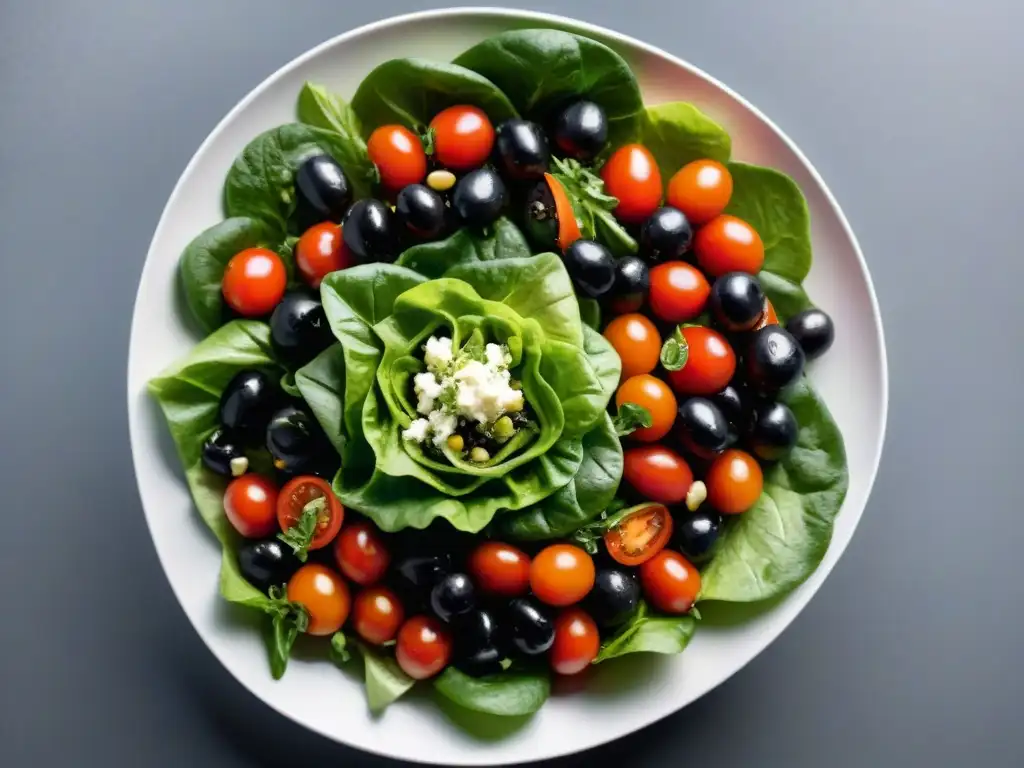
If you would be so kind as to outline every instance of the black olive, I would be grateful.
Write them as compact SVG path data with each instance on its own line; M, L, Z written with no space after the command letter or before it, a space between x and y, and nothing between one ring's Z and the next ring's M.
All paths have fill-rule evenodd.
M728 385L721 391L709 397L709 398L719 409L733 428L744 429L748 421L750 409L749 399L745 390L741 385L734 383Z
M700 397L691 397L679 405L674 428L684 448L699 458L710 459L725 449L729 441L729 425L721 410L711 400Z
M407 598L418 603L427 600L433 587L451 570L451 558L446 555L409 555L398 561L393 568L393 580L397 589Z
M310 361L331 344L334 338L319 297L303 289L288 291L270 317L271 339L275 351L280 358L295 367L299 367Z
M232 461L245 458L244 451L237 445L229 432L219 428L212 433L203 444L201 456L203 465L210 470L222 476L230 477L235 474L232 467Z
M469 675L480 676L500 672L505 653L499 646L498 626L491 613L485 610L476 610L459 618L454 633L454 662L457 668Z
M249 445L259 443L263 436L269 420L280 403L281 393L275 381L262 371L246 370L238 373L230 380L221 396L219 412L220 421L222 425Z
M238 562L240 571L245 580L261 591L267 592L271 586L277 586L285 584L301 564L288 546L276 539L259 541L247 541L242 544L238 552Z
M382 262L392 262L397 258L399 251L398 234L390 208L380 200L372 199L364 199L355 202L348 210L342 223L342 236L345 245L359 263Z
M714 318L721 327L730 332L743 332L753 328L761 318L765 302L765 296L757 278L745 272L731 272L716 278L709 299L711 309Z
M352 199L352 190L342 168L331 156L321 154L308 158L298 168L295 177L296 203L296 217L300 232L313 225L325 221L340 222Z
M745 369L749 383L755 391L761 394L773 394L796 381L802 373L805 359L803 351L797 341L787 330L775 325L770 325L753 332L745 358Z
M701 563L709 558L713 546L719 535L723 521L722 516L705 504L692 513L686 510L676 515L673 537L673 541L687 559L694 563Z
M681 258L690 248L693 236L693 229L687 217L679 210L668 205L655 211L643 225L641 231L640 244L641 254L650 262L674 260Z
M496 162L506 177L518 181L542 178L549 166L550 152L546 136L538 124L523 119L510 119L500 124L497 129L495 146Z
M434 586L431 592L431 608L436 615L445 622L449 622L455 617L465 614L474 609L476 605L476 597L474 585L468 576L462 573L453 573L445 576Z
M531 243L539 252L555 251L559 249L557 245L559 226L555 201L547 179L540 181L530 189L526 196L526 202L523 218L524 232Z
M614 282L608 295L609 306L614 313L619 314L634 312L640 309L647 297L650 283L649 270L646 263L641 259L635 256L629 256L619 259L615 264Z
M446 228L447 223L446 216L447 209L442 196L432 189L422 184L412 184L403 188L398 194L396 200L396 216L405 228L417 238L429 240L438 237Z
M308 468L316 466L323 461L325 453L329 453L329 448L322 430L315 418L302 409L292 406L286 406L275 413L268 424L266 431L266 446L277 468L293 473L302 473Z
M580 239L572 243L566 250L563 258L566 269L577 291L585 296L598 299L610 291L615 281L615 261L609 250L596 241Z
M500 217L506 203L507 195L504 183L495 171L489 168L481 168L468 173L459 180L455 187L452 199L453 206L463 221L470 226L479 227L488 226Z
M641 592L639 583L627 572L618 568L604 568L597 571L593 588L584 601L585 608L599 626L604 629L612 629L625 623L635 614L639 605Z
M807 360L813 360L818 358L830 348L834 340L835 333L833 321L829 315L820 309L812 308L799 313L791 318L786 324L786 329L794 337L801 348Z
M567 107L558 117L554 132L555 145L567 156L585 162L594 158L606 146L608 135L608 124L604 110L594 102L586 101L579 101Z
M524 655L533 656L542 654L549 650L554 641L554 625L538 604L530 598L515 598L508 604L508 619L511 639L515 648Z
M754 454L765 461L777 461L783 458L797 442L799 427L796 417L788 406L780 402L775 402L757 408L747 439Z

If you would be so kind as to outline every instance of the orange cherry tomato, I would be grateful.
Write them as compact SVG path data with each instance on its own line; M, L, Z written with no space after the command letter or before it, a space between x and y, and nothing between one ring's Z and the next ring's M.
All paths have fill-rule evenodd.
M374 130L367 143L367 151L370 159L377 167L383 186L391 191L397 191L410 184L420 183L426 175L427 167L426 155L419 137L408 129L400 125L385 125Z
M670 388L661 380L649 374L641 374L625 380L616 392L616 405L621 408L624 403L632 403L643 407L650 412L652 419L651 427L637 429L629 436L637 441L646 442L656 442L669 433L677 415L677 401Z
M707 489L707 501L722 514L740 514L753 507L761 495L763 488L763 473L756 459L744 451L736 449L729 449L716 458L709 469L705 478Z
M533 592L540 601L555 606L567 606L582 600L593 587L595 578L595 568L592 558L581 548L567 544L555 544L547 547L537 554L530 567L530 585Z
M672 550L664 550L640 566L640 577L642 590L645 598L658 611L670 614L684 614L690 610L698 597L701 586L700 574L696 568L680 554Z
M650 272L650 288L648 300L653 313L661 319L670 322L685 322L698 317L704 310L710 295L711 285L699 270L687 263L680 261L669 261L654 267Z
M279 491L269 479L256 474L249 473L232 480L227 487L223 500L225 515L234 528L243 536L249 538L262 538L270 535L277 529L276 506Z
M316 528L309 549L316 550L327 546L338 534L344 518L344 509L328 483L322 479L314 476L300 476L292 479L282 488L277 500L277 520L282 531L286 531L296 525L302 516L304 507L310 502L324 497L326 506L318 515Z
M734 216L723 214L711 220L697 231L694 240L693 248L698 264L704 272L713 277L718 277L729 272L740 271L756 275L762 268L765 256L763 243L758 233L746 222Z
M397 595L391 590L381 585L362 590L356 595L353 606L353 625L358 635L367 642L377 646L394 640L404 619L404 609Z
M289 601L301 604L305 609L309 617L308 634L316 636L331 635L340 629L348 617L351 603L349 588L338 573L320 564L309 563L301 567L290 579L287 586L287 597Z
M720 391L731 381L736 369L736 355L724 336L713 329L701 326L680 328L680 333L687 342L688 354L685 365L679 370L669 372L669 380L676 393L684 395L711 395Z
M571 202L561 182L549 173L543 174L553 197L558 224L558 231L556 241L559 247L563 251L582 236Z
M303 233L296 245L295 252L296 264L305 281L314 288L318 288L323 278L329 273L347 268L352 265L352 259L343 241L341 227L333 222L324 222L311 227Z
M657 329L650 319L640 313L629 313L614 318L605 329L603 334L620 357L622 365L621 379L626 379L639 374L650 373L658 365L662 341Z
M605 184L605 192L617 198L620 202L614 212L617 218L628 224L639 224L649 217L660 205L662 197L662 181L659 168L652 154L640 144L629 144L617 149L601 169L601 176Z
M721 163L708 159L694 161L684 166L672 176L669 182L667 193L668 204L682 211L695 227L706 223L722 213L728 204L733 190L733 181L729 170Z
M769 325L778 325L779 323L777 315L773 305L769 299L765 298L765 307L759 320L753 330L759 330Z
M434 154L438 162L444 167L454 171L468 171L483 165L490 155L495 139L495 131L485 112L475 106L459 105L450 107L437 114L430 123L434 138Z
M597 656L600 646L600 637L596 623L586 612L576 606L563 610L554 620L554 641L550 651L551 668L559 675L575 675L586 669Z
M639 509L625 518L605 533L604 542L607 550L612 558L621 564L632 567L642 564L654 556L664 548L671 538L673 530L673 519L668 509L661 504L652 504Z
M398 633L396 649L396 659L401 669L413 679L420 680L429 678L439 673L448 663L451 656L452 640L448 630L440 621L432 617L422 616L414 616L404 623Z
M646 499L664 504L676 504L683 501L693 481L692 470L684 458L674 451L661 445L644 445L629 448L624 451L623 478L642 496Z
M270 313L282 299L287 285L287 275L285 267L280 257L272 251L264 248L249 248L238 253L229 261L222 280L222 293L228 305L237 312L246 317L259 317Z
M530 559L524 552L508 544L492 541L488 541L479 545L470 556L468 566L475 585L484 592L505 597L516 597L524 594L529 590L530 568Z
M391 559L390 552L378 529L372 523L359 521L345 527L335 541L334 553L337 564L344 575L353 582L363 586L374 584L384 576Z

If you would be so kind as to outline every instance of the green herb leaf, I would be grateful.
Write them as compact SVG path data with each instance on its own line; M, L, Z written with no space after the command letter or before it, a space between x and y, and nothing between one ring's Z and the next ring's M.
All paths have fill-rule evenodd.
M622 502L616 498L609 507L617 511L607 511L598 519L576 530L570 537L572 541L587 550L591 555L597 551L597 542L601 540L608 531L617 526L624 520L634 514L651 506L662 506L653 502L647 502L638 505L627 507L621 506Z
M333 634L330 641L330 658L337 666L341 666L351 660L351 654L347 647L347 640L345 634L339 631Z
M652 427L653 419L649 410L644 407L634 403L626 402L619 407L614 422L617 435L621 437L631 434L638 429Z
M267 640L272 676L279 680L285 673L292 648L299 634L307 631L309 619L308 614L301 604L290 602L287 598L284 588L276 586L269 589L269 601L263 610L271 616L271 624Z
M663 367L669 371L677 371L682 369L686 365L688 358L688 344L679 327L678 326L664 343L660 355L660 361Z
M293 526L277 535L278 539L291 547L294 553L300 562L306 562L309 548L315 535L320 516L327 510L327 500L321 496L308 502L304 507L298 520Z

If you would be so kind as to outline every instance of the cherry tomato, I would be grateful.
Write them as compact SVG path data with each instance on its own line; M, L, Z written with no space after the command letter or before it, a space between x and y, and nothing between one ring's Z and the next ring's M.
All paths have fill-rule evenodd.
M601 176L605 184L605 193L619 199L619 204L614 212L615 216L622 221L629 224L639 224L649 217L659 206L662 198L662 181L659 168L652 154L640 144L629 144L617 149L601 169Z
M642 564L654 556L664 548L671 538L673 530L673 519L668 509L660 504L653 504L641 508L621 521L605 533L604 542L611 557L622 565L635 566Z
M677 412L677 401L670 388L661 380L649 374L641 374L625 380L616 392L616 405L621 408L624 403L632 403L643 407L650 412L652 419L651 427L637 429L629 437L642 442L656 442L669 433L675 420Z
M381 645L395 638L404 619L404 609L397 595L391 590L381 585L362 590L356 595L353 606L353 624L358 635L366 641L375 645Z
M640 576L643 593L648 602L658 611L671 614L684 614L691 609L700 591L701 585L700 575L697 569L679 553L672 550L664 550L640 566Z
M553 670L559 675L575 675L586 669L593 661L599 652L600 638L596 623L586 612L577 607L564 609L556 618L554 624L555 633L554 642L550 651L550 659Z
M335 541L334 552L336 561L343 574L352 581L363 586L374 584L382 578L390 563L391 555L379 531L372 523L360 521L346 526Z
M691 265L681 261L669 261L654 267L650 272L650 283L649 302L652 312L661 319L670 322L684 322L696 318L703 312L711 291L711 286L702 273Z
M278 491L275 485L268 479L256 474L249 473L232 480L225 491L223 505L226 517L236 530L243 536L249 538L261 538L271 535L277 528L276 507Z
M618 354L622 363L622 380L641 374L650 373L658 365L662 341L657 329L651 320L639 313L629 313L614 318L605 329L603 334Z
M367 151L370 159L377 167L383 186L392 191L397 191L410 184L420 183L426 175L427 165L426 155L419 137L408 129L400 125L385 125L374 130L367 143Z
M430 123L430 128L433 132L435 157L442 166L455 171L468 171L483 165L490 155L495 139L495 131L486 113L476 107L464 105L450 107L437 114Z
M692 471L684 458L672 450L660 445L645 445L629 448L624 451L624 461L623 478L646 499L664 504L675 504L683 501L693 481Z
M283 297L287 283L287 275L285 267L280 257L272 251L264 248L249 248L238 253L229 261L222 280L222 293L227 303L233 310L246 317L259 317L270 313Z
M535 596L544 603L555 606L566 606L577 602L587 595L593 586L595 578L595 567L591 556L578 547L567 544L555 544L547 547L537 554L530 567L530 586Z
M736 217L723 214L711 220L697 231L693 247L699 267L710 276L717 277L730 272L738 271L756 274L762 269L765 255L763 243L758 233L746 222Z
M436 618L424 616L414 616L404 623L398 633L396 651L396 660L403 671L412 678L418 680L426 679L439 673L447 664L451 656L452 640L447 628Z
M680 332L687 343L688 355L685 365L679 370L669 372L669 380L676 393L686 395L711 395L720 391L732 380L736 367L736 355L724 336L713 329L701 326L680 328Z
M325 507L318 515L316 528L309 549L314 550L327 546L338 534L344 518L344 509L328 483L322 479L314 476L300 476L292 479L282 488L277 500L277 520L282 531L286 531L298 523L307 504L319 498L325 499Z
M342 627L349 614L351 603L349 588L340 575L325 566L310 563L301 567L290 579L287 586L287 597L289 601L301 604L306 610L309 617L308 634L316 636L331 635Z
M707 488L707 500L716 510L724 514L739 514L753 507L761 495L763 487L763 474L760 466L754 457L741 450L731 448L715 459L708 471L705 481Z
M766 298L765 301L765 308L758 322L755 326L753 330L758 330L769 325L778 325L779 323L775 309L770 300Z
M728 204L733 190L733 181L729 170L721 163L708 159L694 161L684 166L670 178L667 193L668 204L682 211L695 227L706 223L722 213Z
M484 542L475 549L469 559L469 570L477 587L485 592L506 597L516 597L525 594L529 590L530 568L530 559L525 553L511 545L499 542Z
M347 268L352 265L352 259L343 241L341 227L333 222L324 222L311 227L302 234L295 248L296 265L303 277L310 286L317 288L325 276L329 273Z
M563 251L582 236L571 202L561 182L549 173L543 174L554 200L556 215L558 222L557 244Z

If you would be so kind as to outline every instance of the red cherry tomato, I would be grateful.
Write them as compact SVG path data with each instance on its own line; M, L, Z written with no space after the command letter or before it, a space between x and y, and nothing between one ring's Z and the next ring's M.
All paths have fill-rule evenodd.
M733 216L723 214L711 220L697 231L694 240L693 249L699 265L704 272L713 277L718 277L729 272L740 271L756 275L762 268L765 256L763 243L758 233L746 222Z
M658 364L662 341L657 329L651 320L639 313L629 313L614 318L605 329L603 334L620 357L622 365L622 380L641 374L650 373Z
M612 558L621 564L632 567L642 564L654 556L664 548L671 538L673 530L673 519L667 508L659 504L652 504L639 509L605 532L604 541L607 550Z
M430 123L430 127L433 132L435 157L442 166L454 171L468 171L483 165L490 155L495 139L495 131L486 113L476 107L465 105L451 106L437 114Z
M658 611L670 614L684 614L691 609L699 594L701 585L700 575L697 569L679 553L672 550L664 550L640 566L640 577L643 594L649 603Z
M668 204L682 211L694 226L702 225L722 213L728 204L733 190L733 181L729 170L719 162L708 159L694 161L684 166L670 179L667 194Z
M408 185L421 182L426 175L427 167L426 155L419 137L408 129L400 125L385 125L374 130L367 143L367 151L370 159L377 167L383 186L391 191L397 191Z
M452 641L448 629L436 618L424 616L414 616L406 621L399 630L396 649L396 659L401 669L413 679L420 680L429 678L439 673L447 664L451 655Z
M237 312L246 317L259 317L270 313L282 299L287 285L287 273L281 258L274 252L264 248L249 248L238 253L229 261L222 280L222 293L228 305Z
M571 202L561 182L549 173L543 174L553 197L558 224L557 243L562 252L582 236Z
M595 578L595 568L592 558L581 548L567 544L555 544L547 547L537 554L530 567L530 585L533 592L538 599L547 604L560 607L570 605L583 599L593 587Z
M555 636L550 652L550 659L553 670L559 675L575 675L586 669L593 661L599 652L600 638L596 623L586 612L577 607L564 609L556 618L554 624Z
M623 477L643 498L664 504L676 504L683 501L693 481L692 471L684 458L670 449L660 445L645 445L629 448L624 451L624 462Z
M750 454L738 449L730 449L721 454L712 464L705 478L707 489L707 499L711 506L723 514L740 514L753 507L761 495L763 488L763 473L759 464Z
M469 570L476 586L484 592L505 597L516 597L524 594L529 590L530 567L530 559L525 553L511 545L499 542L484 542L475 549L469 559Z
M614 212L616 217L625 223L638 224L644 221L659 207L662 197L662 181L659 168L652 154L640 144L629 144L617 149L601 169L601 176L604 181L606 193L619 199L619 204Z
M277 519L282 531L286 531L296 525L302 516L304 508L310 502L320 498L325 499L325 507L318 515L316 528L309 549L316 550L327 546L338 534L344 518L344 509L328 483L322 479L314 476L300 476L292 479L282 488L277 500Z
M352 259L343 241L341 227L333 222L324 222L311 227L303 233L296 245L295 252L296 264L305 281L312 287L317 288L325 276L329 273L347 268L352 265Z
M353 624L358 635L366 641L374 645L380 645L394 640L404 619L404 609L396 594L391 590L382 586L375 586L363 590L356 595L353 606Z
M669 380L676 393L684 395L711 395L720 391L731 381L736 369L736 356L725 337L713 329L701 326L680 328L680 332L687 343L688 356L685 364L681 369L669 372Z
M261 538L271 535L277 528L276 507L278 491L275 485L268 479L256 474L249 473L232 480L227 487L223 500L225 515L236 530L243 536L249 538Z
M623 382L616 394L616 405L621 408L624 403L631 403L644 407L651 415L653 424L649 427L635 430L629 437L641 442L656 442L669 433L675 420L677 412L677 401L670 388L660 379L648 374L641 374L630 378Z
M348 616L351 602L348 586L336 572L322 565L310 563L303 566L292 576L287 585L287 597L289 601L301 604L305 609L309 617L308 634L316 636L332 635L341 628Z
M379 531L372 523L360 521L346 526L335 541L334 552L335 558L343 574L352 581L363 586L374 584L382 578L386 571L391 558L388 548Z
M653 313L662 320L676 323L689 321L697 317L704 311L711 289L709 282L698 269L682 261L669 261L654 267L650 272L649 304Z

